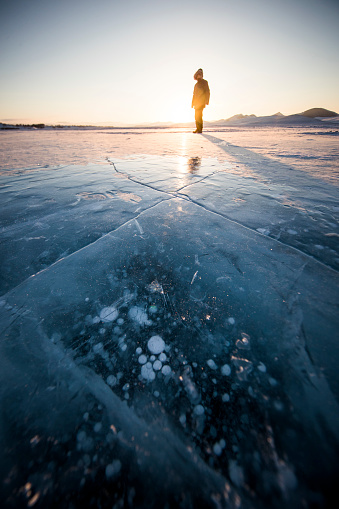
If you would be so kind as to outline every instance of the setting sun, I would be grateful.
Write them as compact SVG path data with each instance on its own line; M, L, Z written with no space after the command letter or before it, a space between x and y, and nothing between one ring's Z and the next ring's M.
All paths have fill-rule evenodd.
M179 100L177 100L171 104L166 113L166 119L171 122L178 123L185 123L194 121L194 111L191 107L191 94L187 94L187 97L184 97Z

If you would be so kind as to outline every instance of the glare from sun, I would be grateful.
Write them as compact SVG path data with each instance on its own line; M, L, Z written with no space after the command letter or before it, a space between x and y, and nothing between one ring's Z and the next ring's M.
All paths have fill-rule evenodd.
M194 120L194 110L190 108L190 104L185 103L184 101L180 101L175 104L171 105L168 112L168 120L175 123L185 123L190 122Z

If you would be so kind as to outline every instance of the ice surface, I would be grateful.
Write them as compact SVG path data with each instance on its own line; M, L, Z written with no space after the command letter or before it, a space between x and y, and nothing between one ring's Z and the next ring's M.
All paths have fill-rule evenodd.
M3 451L1 497L8 506L63 506L65 499L71 506L122 506L128 498L130 507L300 507L300 499L310 506L325 507L336 484L339 437L338 322L338 189L329 179L289 162L288 168L268 150L252 150L245 131L246 148L235 138L242 133L233 131L228 142L226 131L197 137L184 132L103 135L112 143L90 144L94 135L78 136L88 157L96 151L102 163L76 165L41 168L4 171L2 178L2 272L0 308L1 337L0 350L1 447ZM291 135L276 134L276 142L283 143L286 154ZM263 141L262 133L251 132L252 140ZM38 139L52 141L52 134ZM57 143L67 139L63 132Z

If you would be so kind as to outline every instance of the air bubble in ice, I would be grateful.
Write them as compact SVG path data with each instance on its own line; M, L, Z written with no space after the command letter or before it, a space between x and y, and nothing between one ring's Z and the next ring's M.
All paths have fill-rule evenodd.
M93 347L93 352L99 354L97 353L101 353L103 349L103 344L100 342L96 344Z
M217 368L217 366L215 362L213 361L215 360L209 359L207 362L207 364L211 369L216 370Z
M101 321L106 322L111 322L115 320L119 314L117 309L115 307L111 306L112 307L106 307L101 310L99 316Z
M192 368L188 365L183 372L182 377L183 384L186 392L191 403L194 405L198 404L200 401L201 397L194 382L192 378Z
M113 460L113 462L112 463L107 465L105 471L106 477L109 479L113 478L115 476L120 472L121 468L121 462L117 459L118 460Z
M100 432L102 428L102 424L99 422L94 425L94 430L96 433Z
M153 381L155 378L155 373L152 368L152 367L150 368L146 365L149 363L145 364L144 364L141 369L141 377L148 381Z
M110 385L112 387L116 385L117 383L117 378L113 375L109 375L106 380L108 385Z
M171 369L170 366L166 365L164 366L163 366L161 371L164 376L166 376L170 374L171 373Z
M132 306L134 307L131 307L128 313L129 318L135 321L141 325L150 325L151 321L148 320L148 316L142 308L136 306Z
M167 357L165 353L161 353L159 356L159 360L162 362L165 362L167 359Z
M205 410L203 406L199 404L194 407L194 411L195 415L198 415L199 416L204 414Z
M266 372L266 367L261 361L257 367L258 370L264 373Z
M214 454L217 454L215 455L220 456L222 452L222 449L219 443L215 443L213 446L213 450Z
M283 403L280 401L274 401L274 408L275 406L276 410L280 411L283 411L284 407Z
M153 369L156 371L158 371L162 368L162 364L160 360L156 360L153 364Z
M180 415L179 420L182 425L184 425L186 422L186 416L187 415L184 414Z
M229 465L229 474L231 479L235 485L239 487L243 485L244 481L244 477L242 468L239 466L235 460L230 460Z
M151 337L147 344L148 348L150 352L156 355L162 353L165 348L165 343L161 337L157 335Z
M139 356L138 361L141 364L145 364L147 361L147 357L143 354Z
M84 431L79 431L77 435L77 441L81 443L85 441L87 437L86 432Z
M221 367L221 372L223 376L229 376L231 373L231 367L227 364L226 364Z

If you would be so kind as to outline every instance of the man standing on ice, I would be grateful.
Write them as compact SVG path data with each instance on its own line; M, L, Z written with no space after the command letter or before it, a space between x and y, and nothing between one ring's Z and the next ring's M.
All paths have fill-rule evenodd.
M193 133L202 133L203 125L203 110L205 106L209 104L210 92L209 87L207 81L203 79L203 71L200 67L194 75L194 78L197 82L194 87L193 97L192 102L192 108L195 107L195 115L196 129Z

